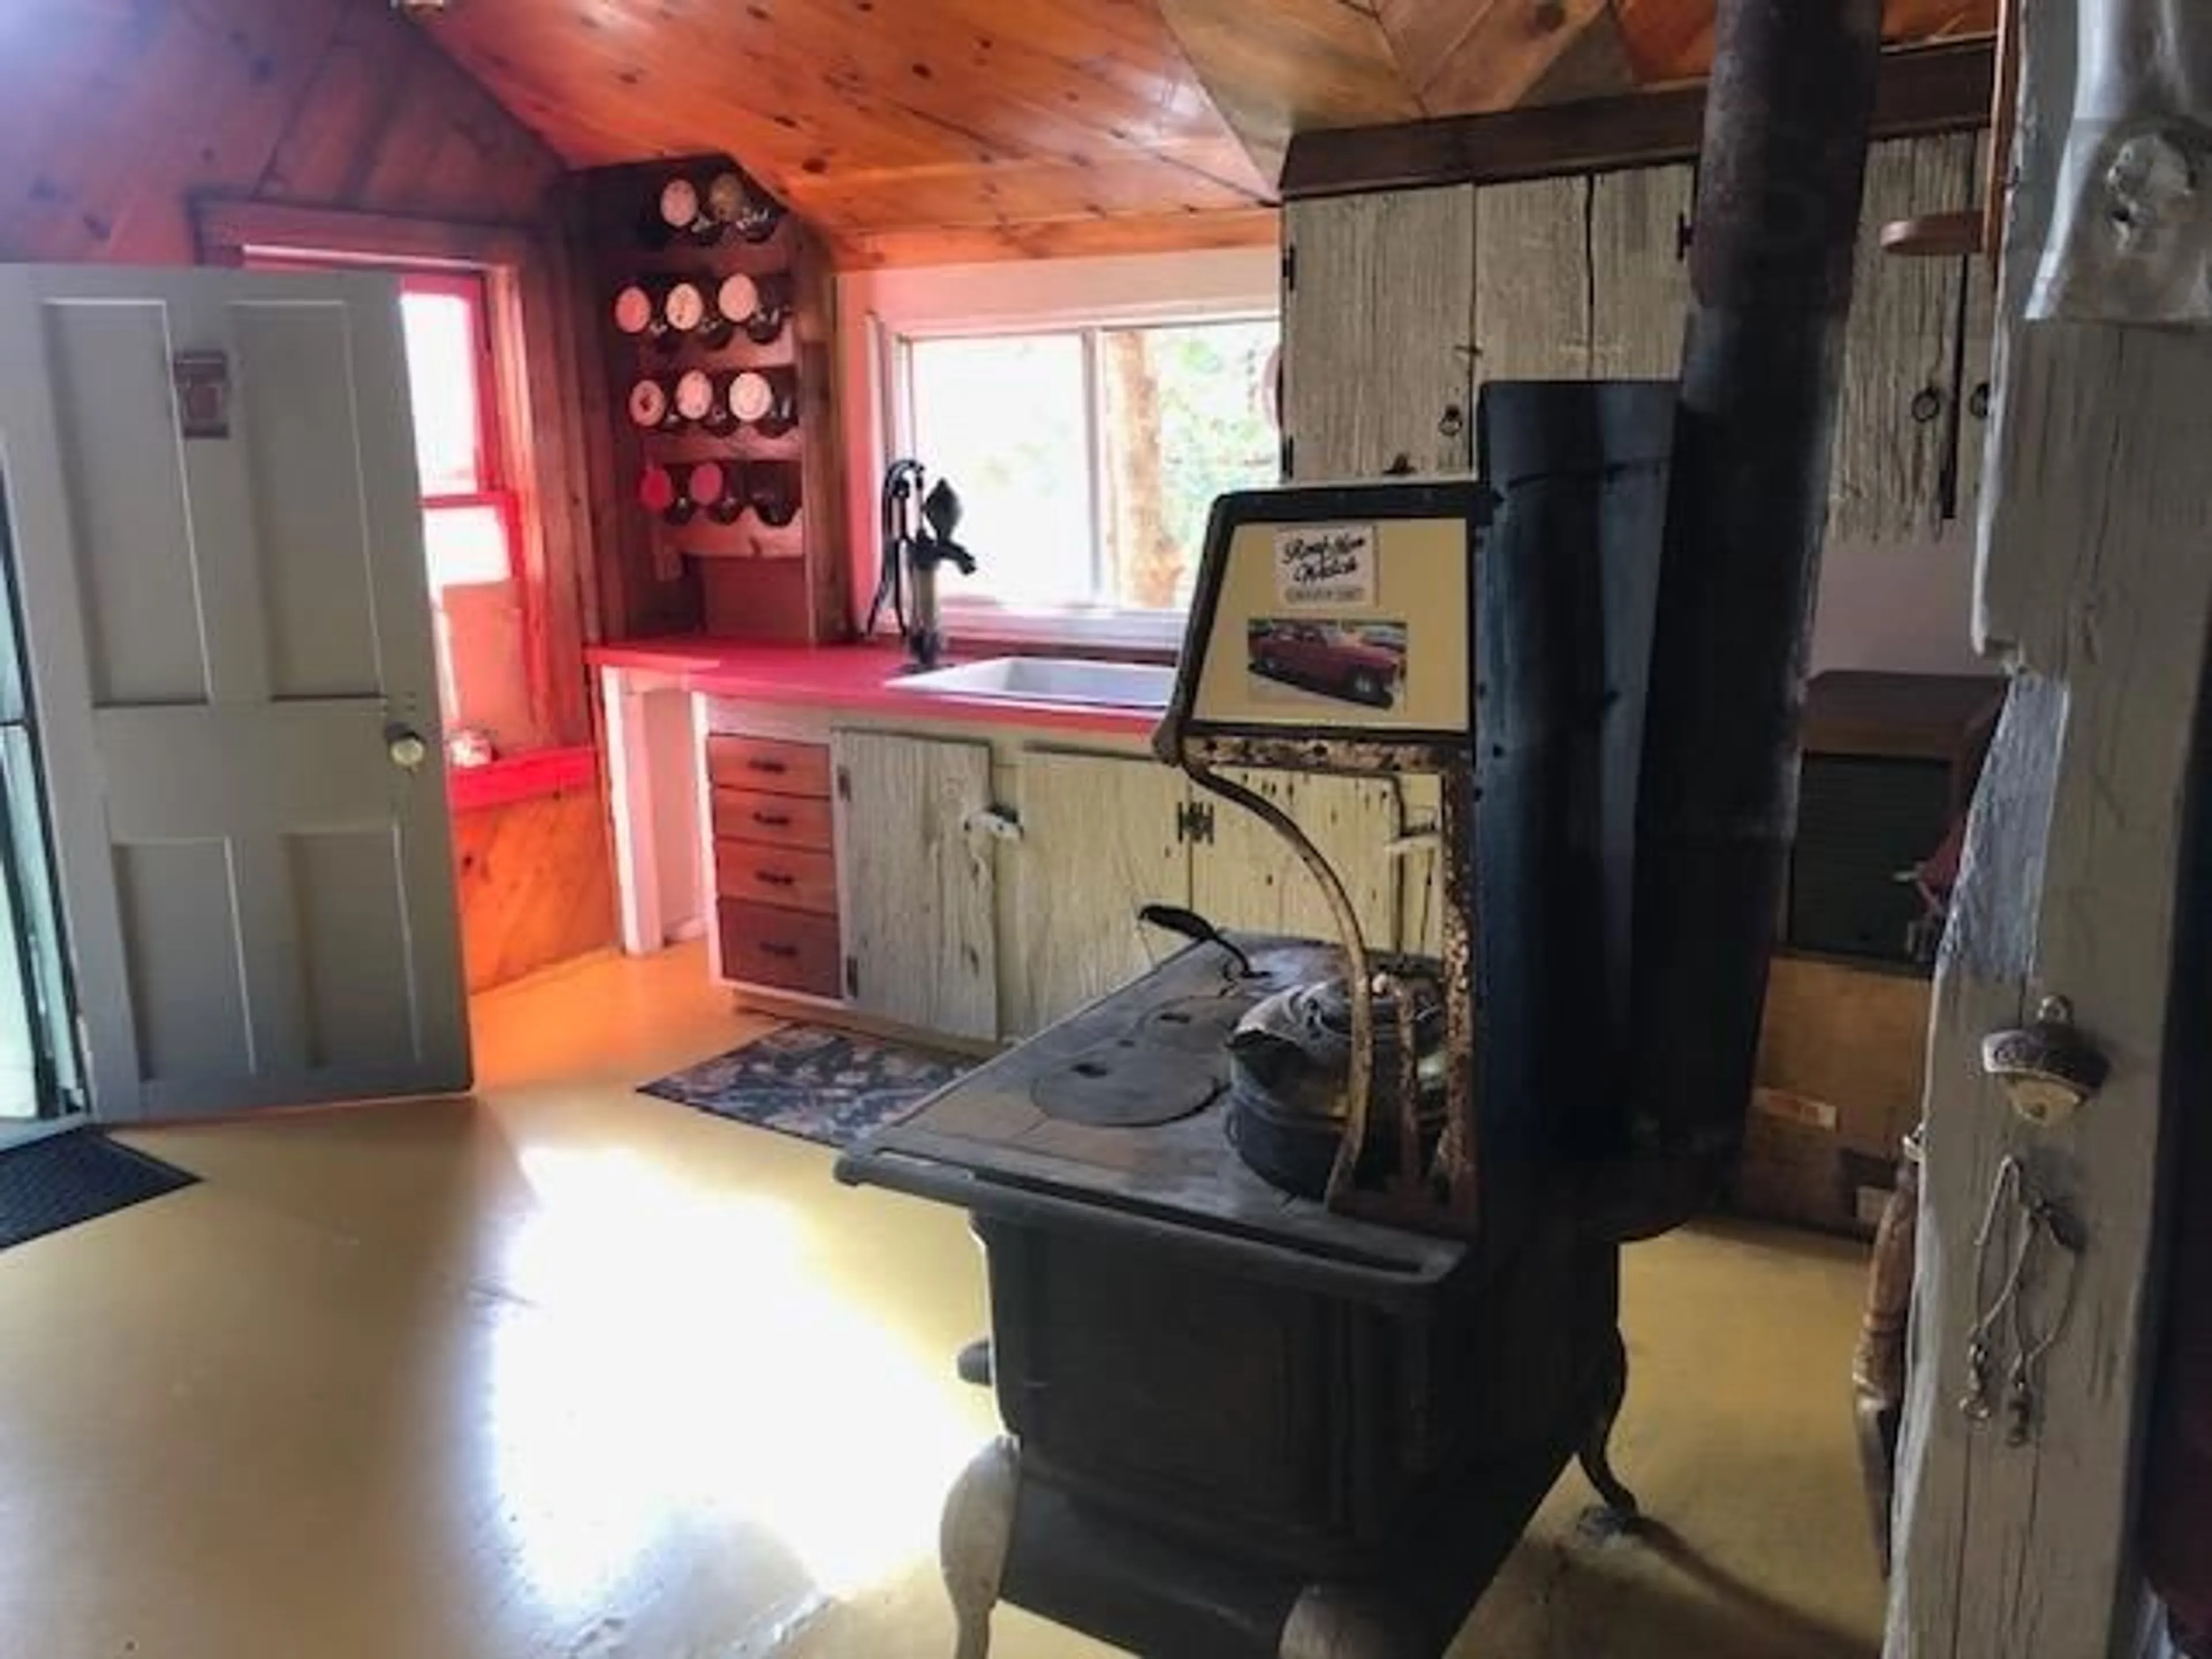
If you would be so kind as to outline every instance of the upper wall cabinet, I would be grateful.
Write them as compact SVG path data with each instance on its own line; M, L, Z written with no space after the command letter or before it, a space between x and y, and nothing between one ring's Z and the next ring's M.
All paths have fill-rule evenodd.
M1292 203L1285 210L1283 417L1285 479L1302 481L1463 471L1472 468L1475 262L1475 194L1472 186Z
M1678 372L1691 294L1688 250L1694 215L1695 168L1673 165L1592 175L1293 203L1285 209L1285 390L1287 477L1299 481L1471 468L1474 395L1496 379L1672 377ZM1978 176L1974 135L1882 141L1871 149L1832 475L1831 535L1859 541L1915 538L1973 512L1986 404L1988 308L1966 261L1901 259L1881 251L1881 228L1891 221L1969 204Z
M1959 362L1966 261L1899 258L1881 248L1881 230L1891 222L1963 204L1972 199L1976 143L1972 134L1879 142L1869 155L1855 284L1832 459L1830 536L1832 540L1880 541L1917 538L1932 532L1954 509L1960 413Z

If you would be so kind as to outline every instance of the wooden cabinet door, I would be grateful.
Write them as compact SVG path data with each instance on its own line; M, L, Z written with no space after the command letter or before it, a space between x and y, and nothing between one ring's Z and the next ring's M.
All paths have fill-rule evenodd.
M1693 211L1695 171L1688 164L1614 171L1591 179L1589 229L1591 315L1590 374L1600 379L1674 379L1679 375L1692 289L1685 234Z
M1579 175L1481 187L1476 196L1476 386L1499 380L1581 380L1590 375L1590 289L1587 221L1589 181Z
M1829 535L1832 540L1884 541L1925 536L1940 524L1945 504L1942 481L1949 460L1963 265L1958 260L1906 258L1884 253L1879 241L1884 224L1918 214L1954 210L1972 199L1976 138L1971 134L1880 142L1870 150L1856 258L1856 290L1847 338L1832 468Z
M1199 794L1212 808L1212 837L1194 844L1192 864L1193 907L1219 927L1335 939L1339 933L1320 885L1289 843L1253 814L1222 799ZM1396 861L1390 847L1399 832L1395 792L1389 781L1316 776L1275 770L1229 774L1285 808L1308 834L1344 881L1371 948L1395 948L1399 937Z
M1474 189L1470 186L1291 203L1284 209L1285 249L1282 407L1287 478L1302 482L1382 477L1395 470L1420 474L1466 471L1473 466L1473 369L1475 234Z
M1146 758L1031 750L1021 762L1015 938L1020 958L1010 989L1009 1028L1016 1035L1032 1034L1137 976L1177 943L1140 927L1136 914L1146 903L1189 904L1190 865L1176 819L1189 794L1182 774Z
M839 865L847 958L847 989L854 1006L868 1014L923 1030L987 1041L999 1036L994 841L974 823L991 805L991 752L988 744L840 730L833 734Z

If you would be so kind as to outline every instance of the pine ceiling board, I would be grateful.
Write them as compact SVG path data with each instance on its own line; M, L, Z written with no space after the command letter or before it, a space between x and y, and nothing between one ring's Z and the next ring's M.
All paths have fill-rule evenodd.
M1711 70L1716 0L1614 0L1629 52L1640 79L1647 85L1700 78ZM1996 28L1997 0L1884 0L1884 40L1893 44L1992 33Z
M1432 114L1448 114L1513 107L1523 102L1529 92L1589 29L1613 22L1608 0L1492 0L1449 52L1431 59L1401 55L1410 73L1421 64L1415 83L1423 105Z
M836 67L872 95L960 135L971 136L997 153L1027 159L1053 157L1079 167L1139 147L1169 164L1192 167L1220 179L1224 162L1248 197L1263 193L1220 118L1200 100L1158 99L1110 84L1066 59L1022 45L1030 30L979 30L944 17L920 40L853 27L848 12L855 0L756 0L779 47Z
M835 240L840 264L847 268L945 264L1097 255L1192 252L1195 250L1276 246L1279 234L1279 215L1276 209L1255 207L1198 216L1162 215L1036 221L988 227L919 227L845 234Z
M576 165L597 165L662 154L727 149L808 218L832 231L990 224L1004 217L1048 220L1251 207L1267 191L1148 0L1107 0L1011 9L996 0L473 0L427 27L444 48Z
M839 173L809 181L812 222L834 233L912 227L995 225L1019 222L1149 214L1164 210L1189 214L1234 210L1255 205L1242 192L1185 173L1164 180L1149 158L1132 157L1076 170L1049 162L1000 164L988 168L959 168L925 177L896 173Z
M1267 181L1277 180L1290 135L1309 128L1370 125L1417 118L1423 113L1376 12L1351 0L1273 0L1259 15L1250 0L1159 0L1160 9L1200 79Z

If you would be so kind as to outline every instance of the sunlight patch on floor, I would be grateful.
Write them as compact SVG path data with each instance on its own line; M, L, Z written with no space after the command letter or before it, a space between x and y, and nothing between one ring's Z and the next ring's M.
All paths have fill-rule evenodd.
M489 1408L495 1485L536 1593L558 1602L588 1604L655 1551L670 1516L715 1514L770 1534L823 1595L842 1599L907 1568L932 1549L942 1495L975 1447L973 1419L958 1409L941 1355L919 1355L891 1334L815 1261L807 1221L787 1203L693 1187L664 1166L619 1150L539 1149L523 1151L523 1172L544 1202L513 1239L504 1280L515 1297L493 1331Z

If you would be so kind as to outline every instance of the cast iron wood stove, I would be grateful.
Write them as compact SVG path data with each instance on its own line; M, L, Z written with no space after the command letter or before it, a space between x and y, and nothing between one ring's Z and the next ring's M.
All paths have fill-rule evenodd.
M1160 757L1284 835L1330 900L1335 941L1220 936L1188 914L1155 914L1196 941L1143 978L988 1064L838 1165L841 1176L962 1206L985 1247L991 1297L990 1372L1006 1433L970 1465L946 1503L941 1550L965 1659L985 1659L991 1607L1004 1598L1155 1659L1434 1659L1576 1454L1616 1517L1635 1512L1605 1457L1627 1375L1617 1322L1619 1247L1697 1213L1740 1149L1794 799L1796 740L1879 35L1878 0L1722 0L1692 257L1693 295L1680 383L1488 384L1478 405L1479 479L1245 493L1217 502ZM1263 768L1440 779L1443 934L1434 961L1371 954L1340 880L1293 820L1234 775Z
M970 1213L989 1263L992 1376L1007 1434L972 1467L947 1507L944 1563L963 1620L963 1654L982 1654L989 1605L1001 1596L1146 1655L1438 1652L1566 1463L1577 1455L1616 1517L1636 1509L1605 1455L1627 1376L1617 1322L1618 1240L1591 1220L1586 1179L1627 1131L1606 1073L1608 992L1626 941L1607 937L1607 861L1630 814L1675 394L1671 383L1490 386L1480 411L1485 479L1254 492L1217 503L1177 687L1156 744L1163 757L1289 837L1331 901L1337 941L1220 935L1186 913L1147 913L1196 939L1152 972L985 1066L840 1165L842 1176L958 1204ZM1439 959L1371 953L1339 878L1293 821L1237 778L1263 768L1440 779L1443 930Z

